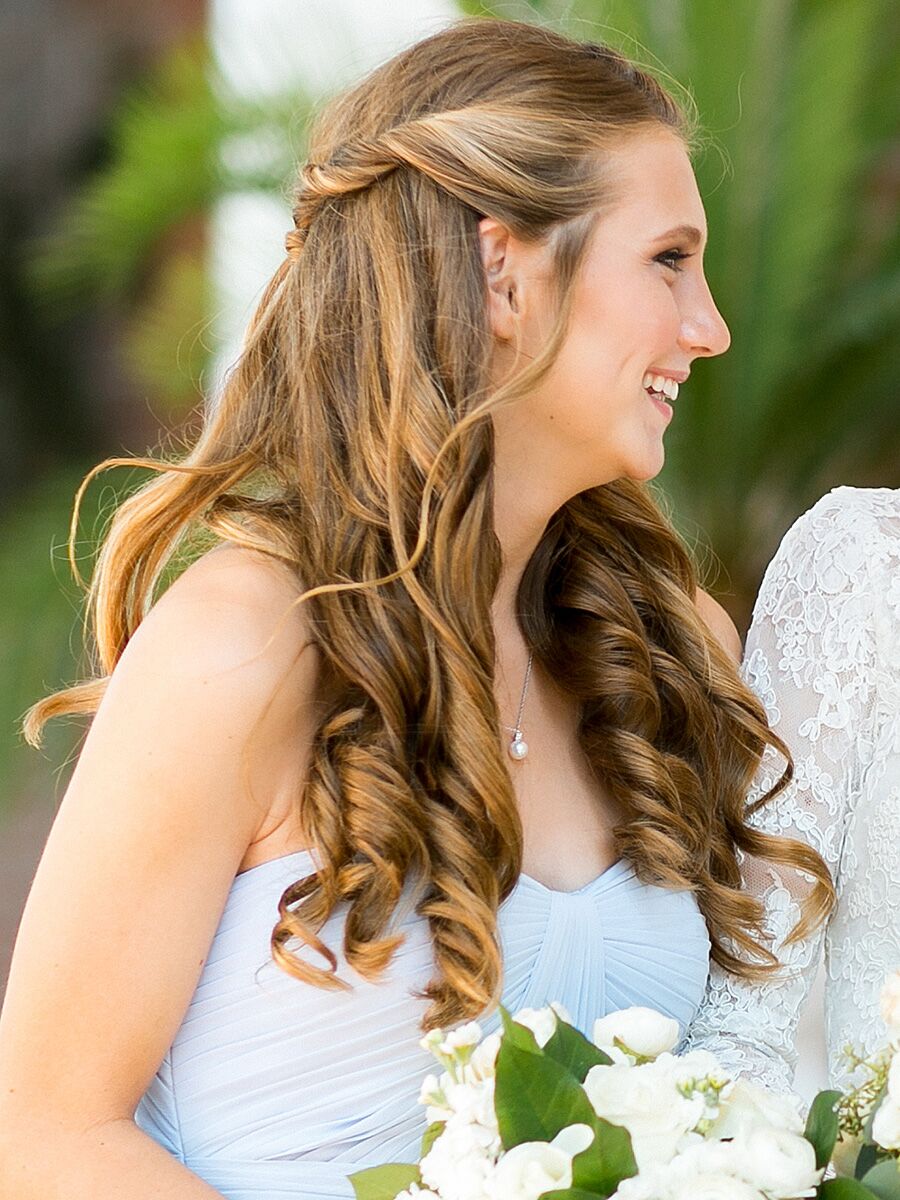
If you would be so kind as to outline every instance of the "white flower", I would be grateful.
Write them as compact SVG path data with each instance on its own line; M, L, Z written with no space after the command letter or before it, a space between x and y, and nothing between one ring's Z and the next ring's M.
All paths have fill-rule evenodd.
M735 1170L737 1165L729 1143L707 1142L700 1140L666 1164L654 1164L636 1178L622 1183L615 1194L616 1200L762 1200L760 1191L743 1180Z
M677 1061L669 1054L663 1059L636 1066L619 1064L595 1066L588 1071L583 1087L596 1113L611 1123L626 1128L631 1135L633 1151L640 1170L653 1163L667 1162L674 1156L682 1139L704 1115L705 1100L702 1095L684 1095L678 1090L676 1077L671 1064Z
M889 1094L882 1102L875 1114L872 1125L872 1140L885 1149L900 1149L900 1104Z
M452 1055L459 1049L473 1048L481 1041L482 1031L478 1022L473 1021L467 1023L456 1029L449 1032L437 1048L446 1055Z
M664 1052L672 1050L679 1038L678 1022L648 1008L636 1006L614 1012L596 1020L593 1029L593 1042L601 1049L608 1051L616 1048L615 1043L619 1042L636 1056L653 1058Z
M418 1099L419 1103L426 1106L426 1117L429 1125L437 1121L444 1121L450 1117L453 1111L448 1102L444 1087L450 1080L449 1074L443 1073L440 1082L435 1074L427 1074L422 1083Z
M797 1200L801 1197L813 1197L824 1172L816 1167L814 1147L803 1136L783 1129L759 1126L735 1138L732 1145L740 1166L739 1172L742 1178L763 1192L772 1200Z
M575 1124L562 1129L551 1142L526 1142L512 1148L500 1157L488 1187L493 1200L536 1200L543 1192L572 1187L572 1158L587 1148L593 1139L593 1131L586 1124Z
M439 1193L443 1200L487 1200L487 1181L493 1170L496 1156L499 1151L499 1139L490 1131L477 1124L459 1122L454 1116L447 1124L420 1163L420 1173L425 1184Z
M413 1182L409 1188L397 1193L395 1200L440 1200L436 1193Z
M539 1047L543 1047L551 1038L556 1028L557 1017L551 1006L540 1009L524 1008L518 1011L513 1017L514 1021L529 1028L532 1032Z
M494 1104L494 1090L495 1080L493 1076L483 1081L463 1082L448 1081L444 1088L448 1105L460 1123L475 1123L494 1131L498 1128Z
M900 970L897 970L887 979L880 992L879 1004L881 1017L892 1032L900 1033Z
M462 1070L462 1075L465 1080L469 1081L485 1079L494 1075L496 1059L501 1042L501 1034L493 1033L483 1039L474 1051L470 1060Z
M888 1074L887 1085L887 1093L896 1103L900 1104L900 1051L893 1055Z
M805 1127L797 1099L791 1095L771 1092L740 1077L722 1095L720 1115L709 1131L709 1136L715 1138L732 1138L761 1126L773 1126L797 1134L802 1133Z
M667 1063L678 1083L684 1085L693 1081L703 1088L710 1082L723 1089L729 1082L729 1078L714 1055L709 1051L696 1049L677 1056L665 1052L657 1057L658 1062Z
M763 1194L753 1186L734 1176L716 1172L707 1172L695 1174L673 1182L666 1194L666 1200L763 1200Z

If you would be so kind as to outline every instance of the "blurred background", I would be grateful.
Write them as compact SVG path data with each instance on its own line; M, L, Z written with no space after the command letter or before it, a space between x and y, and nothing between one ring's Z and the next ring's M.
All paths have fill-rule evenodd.
M19 733L20 716L38 697L83 676L82 599L66 557L74 492L87 470L102 458L171 448L196 427L198 413L237 356L243 329L266 281L283 257L283 234L292 226L286 195L316 103L401 48L465 13L540 22L584 40L606 40L694 99L712 144L694 165L708 218L707 277L734 339L728 355L697 364L667 440L667 465L659 482L714 591L745 634L764 567L794 519L833 485L900 487L900 403L894 372L900 340L900 143L897 88L900 9L895 0L513 0L495 4L441 0L125 0L9 0L0 10L0 418L0 997L22 905L86 726L67 718L49 724L41 750L29 749ZM89 578L95 544L118 500L146 477L142 470L116 469L95 480L84 501L74 546L80 573ZM822 1077L818 994L805 1021L802 1089L810 1094Z

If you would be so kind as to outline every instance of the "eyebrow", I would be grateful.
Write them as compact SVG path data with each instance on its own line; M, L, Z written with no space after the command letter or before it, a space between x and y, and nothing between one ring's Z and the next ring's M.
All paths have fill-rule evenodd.
M683 224L675 227L664 233L657 236L654 240L656 242L673 239L684 241L694 249L703 241L703 233L693 225Z

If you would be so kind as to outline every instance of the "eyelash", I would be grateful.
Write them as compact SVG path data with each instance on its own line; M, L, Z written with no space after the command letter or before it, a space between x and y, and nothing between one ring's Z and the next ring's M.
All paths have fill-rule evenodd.
M666 266L675 271L683 271L682 267L676 265L678 260L686 259L693 256L691 254L683 253L676 249L672 249L657 255L657 261L663 261ZM672 258L676 260L676 262L665 262L664 260Z

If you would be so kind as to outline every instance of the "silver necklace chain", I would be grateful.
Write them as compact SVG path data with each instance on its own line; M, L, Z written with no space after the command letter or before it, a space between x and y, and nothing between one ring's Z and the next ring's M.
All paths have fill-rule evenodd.
M527 690L531 673L533 657L533 651L530 651L526 668L525 677L517 715L515 728L504 724L503 728L513 733L514 735L508 746L508 752L514 760L519 761L525 758L528 752L528 746L522 737L521 723Z

